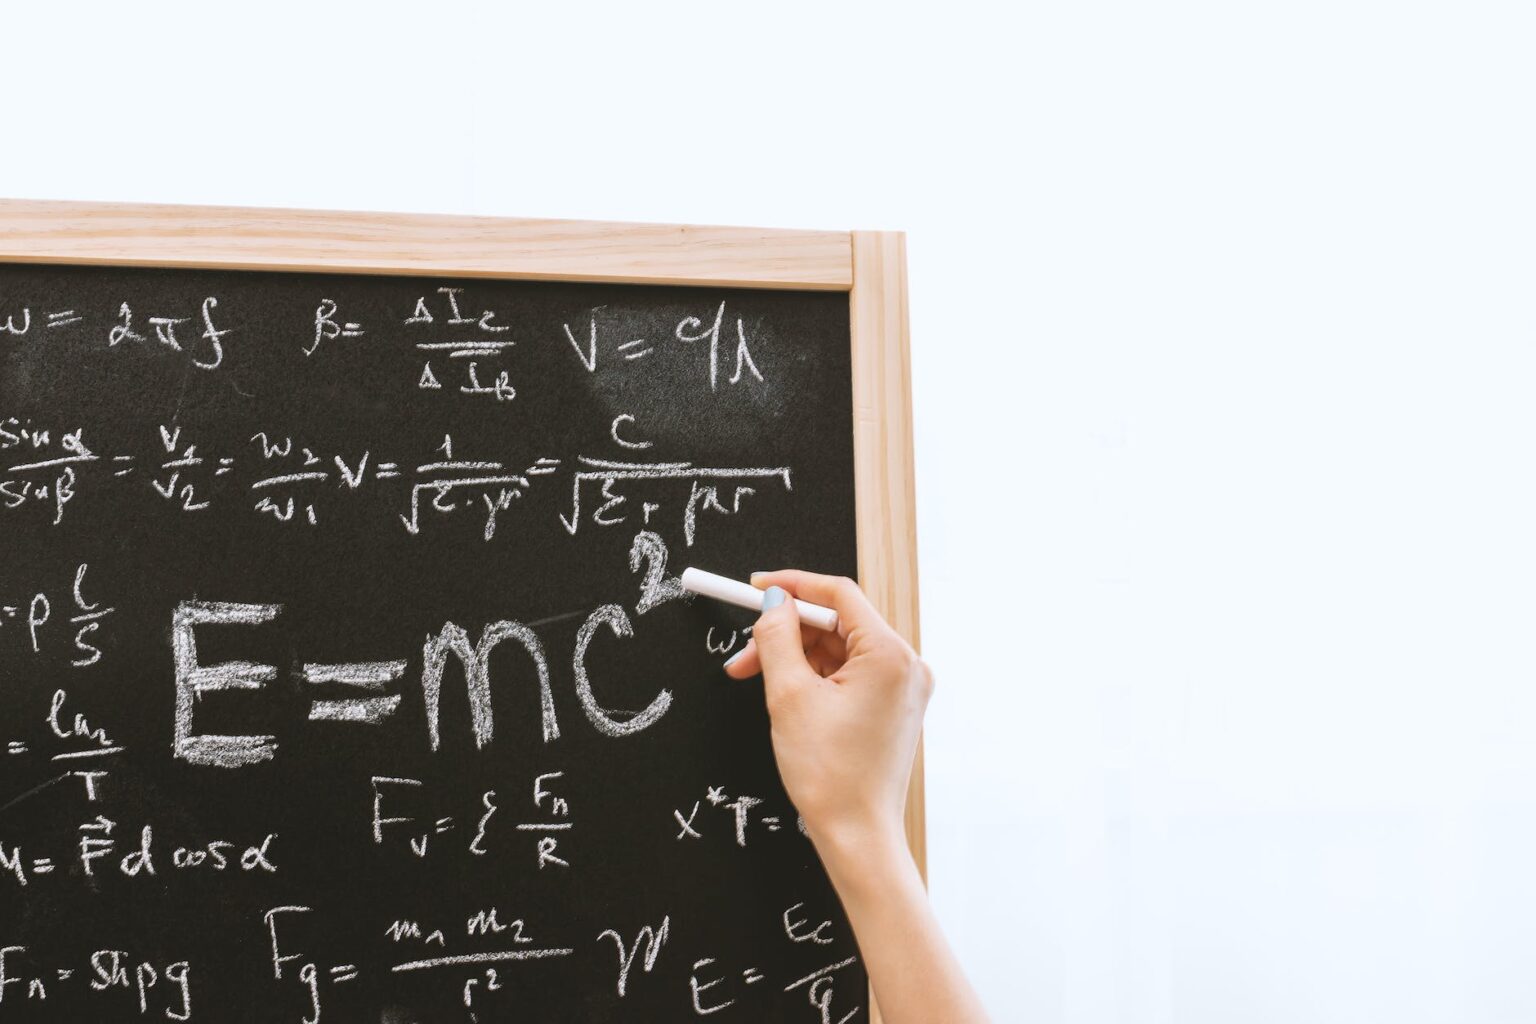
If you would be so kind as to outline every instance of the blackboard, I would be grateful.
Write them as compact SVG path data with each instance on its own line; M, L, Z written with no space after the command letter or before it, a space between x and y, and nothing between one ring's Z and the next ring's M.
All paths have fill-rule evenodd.
M849 927L775 774L760 684L730 682L718 666L743 641L750 614L679 594L674 578L689 563L734 576L786 564L856 574L849 300L845 293L185 269L10 265L0 269L0 1021L337 1021L866 1020L868 986Z

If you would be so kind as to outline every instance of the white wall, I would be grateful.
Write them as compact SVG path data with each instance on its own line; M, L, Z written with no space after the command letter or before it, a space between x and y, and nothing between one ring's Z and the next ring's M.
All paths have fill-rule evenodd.
M929 733L932 889L943 919L1000 1022L1528 1021L1536 1017L1536 633L1536 170L1532 17L1527 4L1292 2L872 5L626 3L581 11L487 2L420 5L107 5L89 17L39 3L7 8L0 193L16 196L277 205L910 230L926 651L941 675Z

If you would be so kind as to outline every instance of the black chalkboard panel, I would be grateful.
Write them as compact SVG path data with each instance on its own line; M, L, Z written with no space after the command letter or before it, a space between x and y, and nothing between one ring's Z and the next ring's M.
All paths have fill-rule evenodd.
M752 616L679 593L674 579L688 563L736 576L787 564L852 575L855 549L847 296L830 294L181 270L13 266L0 268L0 1021L391 1022L864 1020L867 982L848 925L775 773L760 683L731 683L719 669Z

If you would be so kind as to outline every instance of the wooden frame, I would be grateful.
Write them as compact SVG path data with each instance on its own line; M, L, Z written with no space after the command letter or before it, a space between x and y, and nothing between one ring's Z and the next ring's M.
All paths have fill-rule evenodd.
M853 286L849 235L843 232L305 210L0 200L0 262L21 262L446 276L846 291Z
M919 643L916 533L904 237L901 233L817 231L353 212L0 200L0 262L212 268L495 278L846 291L850 296L859 581L878 609L916 648ZM919 870L927 878L922 747L914 763L906 810L906 836ZM871 999L871 1018L878 1024L880 1014Z

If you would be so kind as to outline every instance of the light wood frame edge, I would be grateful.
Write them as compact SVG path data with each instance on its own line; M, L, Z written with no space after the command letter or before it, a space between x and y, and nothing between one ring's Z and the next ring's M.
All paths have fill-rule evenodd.
M470 277L674 285L849 291L850 303L858 572L861 584L882 614L915 647L920 645L905 235L893 232L835 232L382 213L0 199L0 263L15 262ZM905 819L907 841L921 873L927 875L923 756L921 742L912 769ZM870 993L871 1021L879 1024L881 1016Z
M920 649L916 516L905 238L903 232L852 232L853 284L850 294L858 568L861 585L879 611L915 649ZM920 738L912 769L905 810L905 838L925 883L927 876L923 745ZM882 1017L872 989L869 995L871 1024L881 1024Z
M443 276L845 291L851 287L850 237L847 232L416 214L27 200L0 200L0 262L21 262Z

